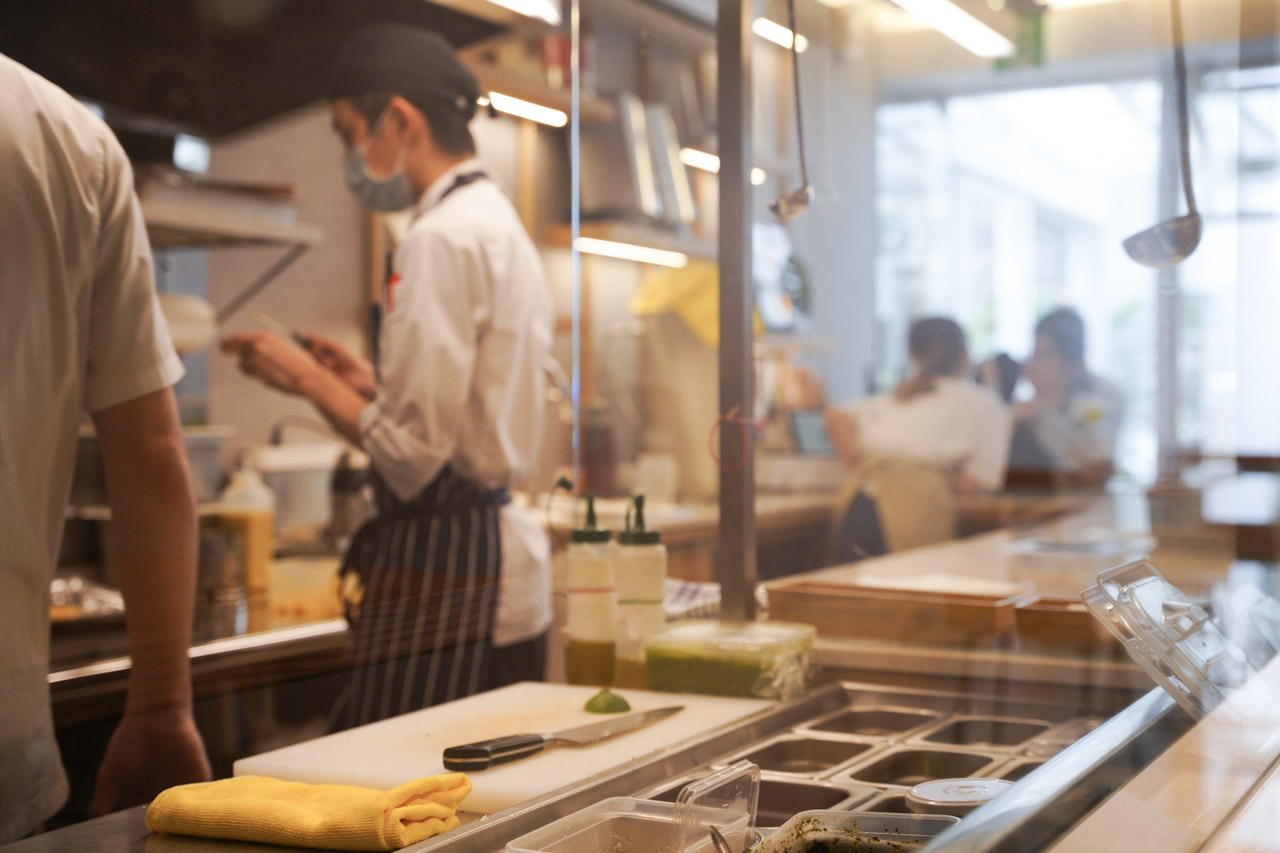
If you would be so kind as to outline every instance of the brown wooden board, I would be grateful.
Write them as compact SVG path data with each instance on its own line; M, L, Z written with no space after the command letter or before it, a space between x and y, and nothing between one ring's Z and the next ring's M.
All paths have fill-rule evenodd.
M1104 649L1110 647L1118 653L1122 652L1118 644L1101 623L1091 615L1079 599L1062 596L1036 596L1020 603L1014 612L1020 646L1030 649L1038 648L1062 650Z
M870 639L928 645L983 647L1012 644L1015 634L1015 607L1028 596L1019 595L1003 598L935 592L925 592L799 580L771 586L769 592L770 618L812 624L820 636Z

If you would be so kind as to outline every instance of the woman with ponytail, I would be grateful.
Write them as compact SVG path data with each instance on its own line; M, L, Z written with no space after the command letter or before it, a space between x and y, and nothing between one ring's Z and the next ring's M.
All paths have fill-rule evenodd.
M907 341L913 372L889 394L866 398L827 411L829 435L851 473L848 508L840 522L842 544L836 556L844 561L922 543L920 535L894 535L896 530L909 531L916 519L880 519L891 508L878 506L907 478L941 484L939 502L949 504L955 495L998 489L1003 481L1012 422L1010 409L992 390L969 381L970 366L964 333L954 319L930 316L913 322ZM932 527L950 536L948 523ZM919 504L907 499L907 512ZM929 491L922 485L917 494Z

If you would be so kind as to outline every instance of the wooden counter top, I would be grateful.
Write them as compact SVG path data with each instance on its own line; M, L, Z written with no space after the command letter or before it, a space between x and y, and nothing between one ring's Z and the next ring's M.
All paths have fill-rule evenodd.
M1226 551L1162 551L1150 536L1144 494L1136 489L1124 489L1093 497L1065 496L1051 500L1059 511L1074 510L1052 520L1024 527L1009 527L976 536L807 573L804 578L836 583L855 583L867 576L904 578L939 574L962 575L980 579L1032 583L1038 593L1075 597L1092 584L1099 571L1147 556L1172 580L1190 594L1198 594L1224 575L1234 556Z

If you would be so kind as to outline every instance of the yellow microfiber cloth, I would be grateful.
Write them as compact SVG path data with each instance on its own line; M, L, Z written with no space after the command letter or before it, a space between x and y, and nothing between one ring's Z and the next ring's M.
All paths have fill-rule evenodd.
M150 831L313 848L370 851L392 851L457 827L456 807L472 791L472 784L465 774L453 773L413 780L388 791L353 786L309 784L254 776L247 776L179 786L163 791L146 810L146 823Z

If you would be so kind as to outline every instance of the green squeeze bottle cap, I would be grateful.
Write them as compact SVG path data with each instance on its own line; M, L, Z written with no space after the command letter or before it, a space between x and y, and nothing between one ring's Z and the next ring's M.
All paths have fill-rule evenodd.
M595 507L595 495L589 494L585 496L587 507L586 519L583 527L574 529L571 535L571 542L576 543L608 543L612 537L612 531L599 527Z
M632 500L634 508L634 524L628 523L627 528L619 536L619 543L625 545L645 545L658 544L662 541L660 531L646 529L644 513L645 496L641 494L634 496Z

